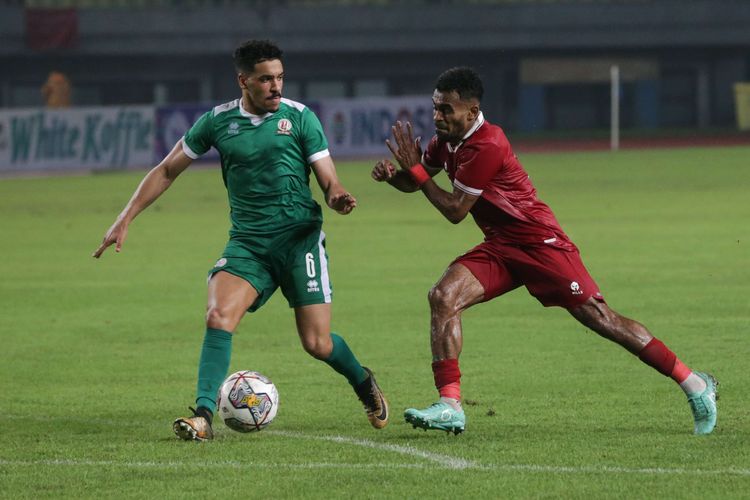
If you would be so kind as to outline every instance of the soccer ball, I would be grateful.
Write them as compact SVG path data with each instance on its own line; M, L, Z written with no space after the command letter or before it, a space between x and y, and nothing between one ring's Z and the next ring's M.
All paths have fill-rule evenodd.
M227 427L239 432L252 432L259 431L268 426L274 419L278 411L279 399L278 391L270 379L255 371L239 371L230 375L221 385L218 395L218 413Z

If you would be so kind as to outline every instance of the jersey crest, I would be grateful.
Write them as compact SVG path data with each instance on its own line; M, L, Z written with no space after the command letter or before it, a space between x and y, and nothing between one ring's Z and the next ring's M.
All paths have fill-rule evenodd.
M289 119L283 118L278 121L277 126L277 134L290 135L292 127L292 123Z

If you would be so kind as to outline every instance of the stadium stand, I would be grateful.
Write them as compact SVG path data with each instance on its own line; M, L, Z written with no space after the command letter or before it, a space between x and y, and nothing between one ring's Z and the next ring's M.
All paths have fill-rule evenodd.
M750 78L750 3L737 0L319 0L60 0L0 0L0 107L40 106L39 86L49 72L57 69L68 75L74 88L73 103L79 105L196 102L215 102L230 99L237 93L226 74L232 71L228 54L236 43L248 38L272 38L287 50L287 96L300 99L421 94L429 91L437 74L450 65L474 65L493 89L485 104L487 111L514 129L532 131L606 128L609 117L609 67L615 64L621 68L624 128L695 127L729 127L735 123L733 86ZM31 36L32 21L43 21L51 10L69 9L68 31L64 37L40 40Z

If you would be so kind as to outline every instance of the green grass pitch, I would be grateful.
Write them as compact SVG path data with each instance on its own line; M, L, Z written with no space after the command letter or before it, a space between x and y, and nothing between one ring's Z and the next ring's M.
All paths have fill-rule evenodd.
M693 437L691 413L679 388L623 350L587 331L561 309L541 307L523 288L464 314L463 393L467 403L467 431L459 436L415 430L401 420L405 407L430 404L436 397L430 366L427 292L451 260L480 241L480 233L469 219L456 227L441 218L420 193L405 195L369 179L369 164L338 162L339 176L360 202L353 215L343 217L325 209L334 298L334 329L345 337L361 361L374 370L393 407L390 427L373 431L346 381L302 351L295 332L292 313L279 293L259 312L244 319L235 338L231 370L254 369L272 377L281 394L280 412L272 426L258 434L238 434L217 423L217 440L203 444L179 442L170 425L192 403L205 308L205 274L224 247L228 228L226 197L217 168L192 168L133 224L121 254L109 249L99 262L89 256L142 177L143 171L84 176L0 180L0 498L343 498L604 498L729 498L750 496L750 371L750 222L750 147L520 155L544 200L551 205L613 308L644 323L689 365L714 372L720 381L719 424L711 437Z

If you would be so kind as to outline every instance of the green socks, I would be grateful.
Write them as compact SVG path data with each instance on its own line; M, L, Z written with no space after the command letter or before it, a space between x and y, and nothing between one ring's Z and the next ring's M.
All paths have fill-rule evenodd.
M232 340L232 333L223 330L207 328L204 338L199 364L197 390L196 405L204 407L215 413L217 391L227 375L231 356Z
M360 384L367 378L367 374L346 343L343 338L334 333L331 333L333 348L329 357L324 361L336 371L346 377L349 383L355 387Z
M206 408L215 413L217 391L227 375L230 363L232 343L232 333L222 330L207 328L204 339L199 364L197 390L196 405ZM344 339L334 333L331 333L333 348L329 357L324 361L336 371L346 377L349 383L355 387L363 382L368 375L349 348Z

